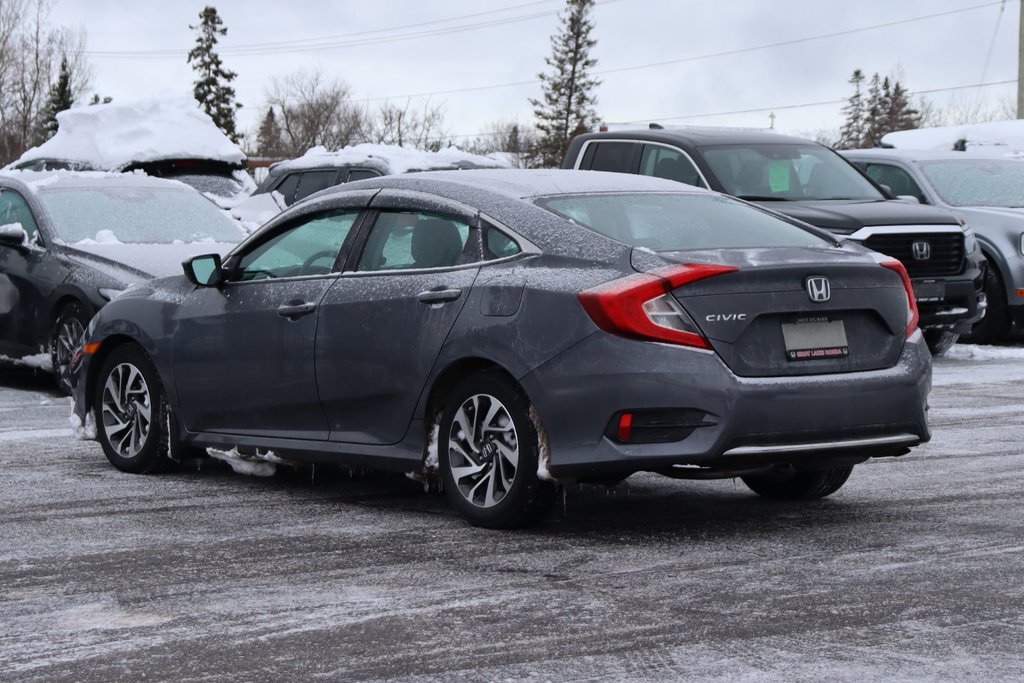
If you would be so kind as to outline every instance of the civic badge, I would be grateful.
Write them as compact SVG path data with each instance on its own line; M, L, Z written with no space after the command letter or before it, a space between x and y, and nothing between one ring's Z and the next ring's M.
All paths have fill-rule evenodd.
M931 256L931 246L929 242L925 241L917 241L912 243L912 254L914 259L920 261L929 260Z
M829 301L830 297L830 284L827 278L820 276L811 276L806 279L805 286L807 293L811 301L820 303Z

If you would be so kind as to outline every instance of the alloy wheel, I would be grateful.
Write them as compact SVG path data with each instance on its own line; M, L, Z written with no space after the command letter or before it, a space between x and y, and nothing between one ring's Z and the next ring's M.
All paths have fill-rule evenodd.
M102 394L101 405L101 415L104 432L112 448L122 457L131 459L138 455L146 444L150 432L152 416L152 401L150 391L142 372L132 363L122 363L115 366L108 375Z
M54 340L53 371L59 379L61 387L70 393L70 366L75 353L82 345L84 338L84 328L81 322L77 318L69 316L62 319L59 323Z
M489 508L501 502L512 488L518 470L519 456L519 443L516 428L508 409L499 399L487 394L475 394L464 401L453 417L448 436L448 457L451 474L461 495L470 503L480 508Z

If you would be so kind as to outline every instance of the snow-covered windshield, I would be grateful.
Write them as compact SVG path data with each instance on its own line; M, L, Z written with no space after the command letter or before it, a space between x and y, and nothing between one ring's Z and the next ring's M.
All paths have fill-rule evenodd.
M187 188L140 186L113 186L109 187L64 187L40 190L39 196L59 237L67 244L82 242L159 244L209 242L238 242L243 236L234 223L212 203L196 192Z
M177 180L190 186L202 192L224 197L233 197L239 194L244 189L239 181L233 177L208 173L184 173L175 175L168 174L163 177Z
M920 162L921 169L939 195L948 205L960 206L1024 207L1024 161L1008 159L965 158L961 159Z
M725 197L712 194L663 194L657 193L564 195L540 198L536 204L563 217L613 239L637 247L644 247L658 252L703 249L733 248L830 246L828 242L814 234L765 212Z
M884 200L883 195L853 167L828 148L812 144L765 143L761 144L726 145L701 147L700 151L728 194L752 201L843 200Z

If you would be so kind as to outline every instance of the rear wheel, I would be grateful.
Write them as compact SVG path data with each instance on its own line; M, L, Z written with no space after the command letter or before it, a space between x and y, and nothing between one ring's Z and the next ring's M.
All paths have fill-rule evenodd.
M72 360L76 351L81 347L89 317L85 308L81 303L75 302L66 305L62 308L55 321L50 341L50 352L54 379L58 388L66 394L71 395L70 369Z
M132 473L154 473L168 469L173 463L169 456L167 408L160 379L150 359L138 346L126 345L117 348L106 358L99 373L93 402L98 439L109 461L119 470Z
M798 470L790 466L779 466L766 473L742 477L743 482L754 492L764 497L776 499L805 500L823 498L839 490L845 483L851 474L853 466L841 467L828 470Z
M529 415L529 403L515 385L498 372L484 372L470 377L460 383L450 395L441 417L438 448L440 470L446 494L453 507L472 524L492 528L515 528L534 522L545 514L553 501L554 484L538 479L539 440L536 429Z
M944 354L956 343L959 338L958 334L949 330L937 329L928 329L923 332L925 340L932 355L935 356L940 356Z

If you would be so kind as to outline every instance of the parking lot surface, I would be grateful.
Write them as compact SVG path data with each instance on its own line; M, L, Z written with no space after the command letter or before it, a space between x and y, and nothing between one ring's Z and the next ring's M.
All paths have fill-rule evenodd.
M0 378L0 681L523 680L1021 680L1024 668L1024 348L959 347L936 363L931 409L934 440L909 456L859 465L848 484L830 499L800 504L766 502L735 481L686 482L639 474L614 489L572 486L546 524L520 533L470 528L449 509L443 496L403 477L281 467L272 478L239 475L218 461L160 476L132 476L112 469L97 444L73 439L67 399L53 393L47 376L5 365Z

